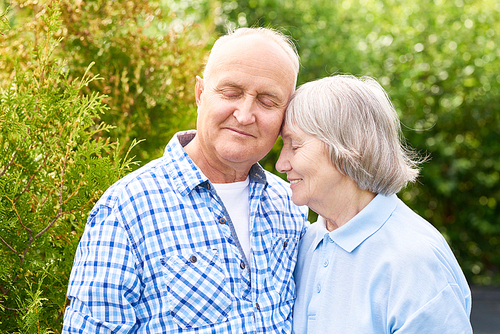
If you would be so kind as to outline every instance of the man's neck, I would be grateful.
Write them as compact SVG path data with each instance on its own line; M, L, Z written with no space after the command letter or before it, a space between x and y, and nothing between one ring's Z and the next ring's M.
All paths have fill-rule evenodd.
M201 147L195 138L188 143L184 148L186 152L193 161L208 179L213 183L232 183L246 180L251 167L246 164L239 164L222 161L222 159L211 159L208 155L204 153Z

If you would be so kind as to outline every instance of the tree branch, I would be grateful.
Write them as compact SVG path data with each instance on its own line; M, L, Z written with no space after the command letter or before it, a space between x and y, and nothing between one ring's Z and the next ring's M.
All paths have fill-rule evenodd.
M34 239L36 239L40 237L42 235L48 230L50 229L60 216L61 216L68 213L58 212L52 221L42 230L36 235L35 235ZM30 245L29 244L27 248L29 248ZM25 253L27 250L26 248Z
M14 199L13 203L16 203L19 198L28 190L31 183L36 176L37 174L44 165L50 154L48 152L44 159L40 165L30 178L25 187L18 196L17 195Z
M0 173L0 177L4 175L9 167L14 163L14 160L17 154L17 151L13 153L12 156L11 160L9 162L6 166L5 165L3 169Z
M66 204L73 196L78 195L79 191L80 191L81 187L84 183L83 181L80 181L77 186L75 190L65 199L63 204Z
M0 241L4 244L12 251L21 258L23 257L8 243L1 237L0 236Z
M10 197L4 196L11 202L14 212L16 213L17 219L19 223L23 228L24 229L29 232L30 240L32 237L33 231L29 228L23 224L21 217L18 212L15 204L14 201L9 198Z
M58 213L52 221L42 230L33 238L36 239L40 237L42 235L48 230L52 227L52 225L56 222L58 218L64 215L73 213L81 210L90 203L94 201L95 199L96 198L92 197L86 203L79 207L72 210L66 212L62 212Z
M62 207L64 203L63 200L63 192L64 180L65 172L69 150L70 149L67 149L62 168L61 173L61 180L59 196L59 205L58 212L52 221L42 230L36 235L34 239L38 238L39 237L45 233L48 229L50 229L60 216L64 214L62 210ZM25 254L26 253L31 243L30 243L25 250Z

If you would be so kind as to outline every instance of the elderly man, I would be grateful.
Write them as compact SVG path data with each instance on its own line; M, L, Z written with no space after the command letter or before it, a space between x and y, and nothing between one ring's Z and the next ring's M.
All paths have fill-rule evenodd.
M244 28L222 37L215 43L206 65L203 79L197 77L195 90L198 109L197 131L177 133L167 145L164 156L131 173L108 189L92 210L76 254L68 289L68 298L72 301L65 313L63 332L97 333L291 333L291 311L293 306L295 285L292 276L296 261L298 240L303 236L306 211L293 205L288 186L277 177L263 170L257 163L272 147L279 133L286 106L295 87L299 64L295 49L285 36L273 30L260 28Z

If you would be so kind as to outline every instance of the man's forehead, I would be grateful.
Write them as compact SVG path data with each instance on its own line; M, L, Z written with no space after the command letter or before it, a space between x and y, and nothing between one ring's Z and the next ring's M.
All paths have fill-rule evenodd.
M216 49L210 56L208 61L211 66L206 65L213 71L222 71L229 66L245 66L268 67L268 72L279 71L285 71L279 75L292 78L296 81L297 74L294 69L292 62L285 50L276 42L259 35L245 35L226 42ZM209 76L214 75L211 72Z

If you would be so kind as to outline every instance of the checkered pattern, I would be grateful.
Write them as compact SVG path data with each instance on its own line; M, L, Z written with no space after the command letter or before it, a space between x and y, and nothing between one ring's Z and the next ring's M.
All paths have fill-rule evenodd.
M66 309L63 332L98 333L291 333L291 313L295 295L295 286L292 276L296 261L298 242L304 232L306 209L293 206L289 188L278 178L256 165L250 170L250 218L251 256L247 264L237 238L232 235L232 222L219 198L208 180L187 156L180 143L193 137L194 133L178 133L168 144L164 156L125 177L110 188L93 208L77 251L68 289L71 305Z

